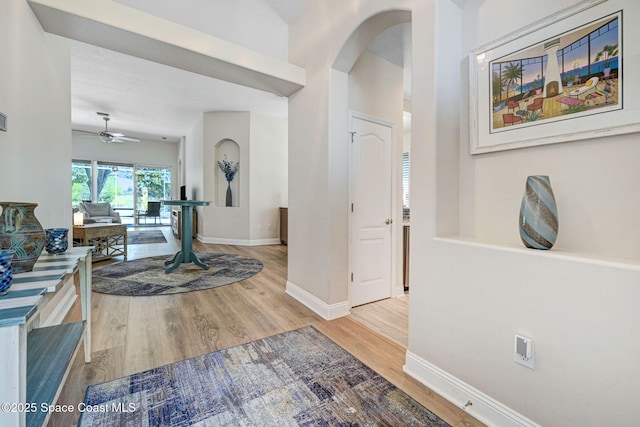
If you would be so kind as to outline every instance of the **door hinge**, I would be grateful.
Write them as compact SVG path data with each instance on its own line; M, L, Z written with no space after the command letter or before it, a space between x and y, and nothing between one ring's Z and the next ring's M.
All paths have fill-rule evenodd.
M354 275L352 272L351 274L351 281L352 283L354 279Z
M354 210L354 203L351 203L351 211L353 214Z
M352 132L349 132L351 136L351 141L353 144L354 140L354 135L358 133L354 131L350 131Z

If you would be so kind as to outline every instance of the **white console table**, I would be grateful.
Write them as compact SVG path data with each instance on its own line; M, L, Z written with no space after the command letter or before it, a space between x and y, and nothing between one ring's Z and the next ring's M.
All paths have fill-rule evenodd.
M56 402L81 341L84 336L85 362L90 362L91 352L91 318L92 264L91 247L74 247L59 255L42 254L31 272L15 274L13 283L7 295L0 297L0 373L0 426L40 426L47 423L50 414L40 409ZM41 311L51 299L49 294L56 292L78 271L83 321L39 328L39 317Z

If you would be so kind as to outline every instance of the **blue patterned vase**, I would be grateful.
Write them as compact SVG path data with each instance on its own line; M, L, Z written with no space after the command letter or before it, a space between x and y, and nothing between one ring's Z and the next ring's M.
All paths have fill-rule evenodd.
M15 253L12 265L13 273L30 272L45 246L45 233L39 221L35 216L34 211L38 205L34 203L10 202L0 202L2 209L2 213L0 219L0 248L13 250Z
M555 243L558 231L558 218L556 202L548 176L537 175L527 177L526 186L521 205L519 219L519 229L521 239L525 246L529 248L546 250L551 248Z
M46 239L46 243L45 250L50 254L58 254L63 253L67 250L68 246L68 228L50 228L45 230Z
M0 250L0 297L6 294L12 283L13 279L11 264L14 252L9 250Z

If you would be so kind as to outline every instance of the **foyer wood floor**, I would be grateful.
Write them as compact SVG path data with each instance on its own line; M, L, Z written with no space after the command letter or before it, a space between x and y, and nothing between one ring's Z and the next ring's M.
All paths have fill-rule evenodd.
M351 316L327 322L285 293L287 270L287 247L279 245L254 247L223 246L194 242L194 250L201 253L212 252L234 253L260 259L265 265L261 273L244 281L214 289L166 296L140 297L116 296L92 293L93 351L91 363L85 364L82 346L57 403L76 405L83 401L87 385L100 383L124 376L305 326L312 325L405 392L455 427L482 426L479 422L402 372L406 347L406 327L395 325L406 324L406 310L408 298L386 301L357 308ZM129 260L158 255L169 255L179 250L179 241L173 238L168 228L161 227L169 243L129 246ZM72 413L53 413L48 426L75 426L80 414L76 411ZM65 320L72 321L80 318L79 301ZM98 266L122 260L117 258L94 264ZM404 306L404 314L397 314L394 310L402 311Z

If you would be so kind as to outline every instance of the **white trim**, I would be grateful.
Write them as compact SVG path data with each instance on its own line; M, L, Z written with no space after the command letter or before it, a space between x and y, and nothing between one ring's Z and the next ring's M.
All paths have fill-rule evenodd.
M297 285L287 280L285 292L326 320L332 320L349 315L350 313L350 306L348 301L346 301L330 305L326 303Z
M229 239L210 237L205 237L198 235L196 239L203 243L227 245L246 246L278 245L282 243L279 238L260 239L251 240L239 239Z
M475 418L489 426L504 427L540 427L540 425L529 419L461 380L411 352L407 350L405 364L403 368L405 373L414 378L455 405L463 409ZM471 405L466 404L471 401Z

